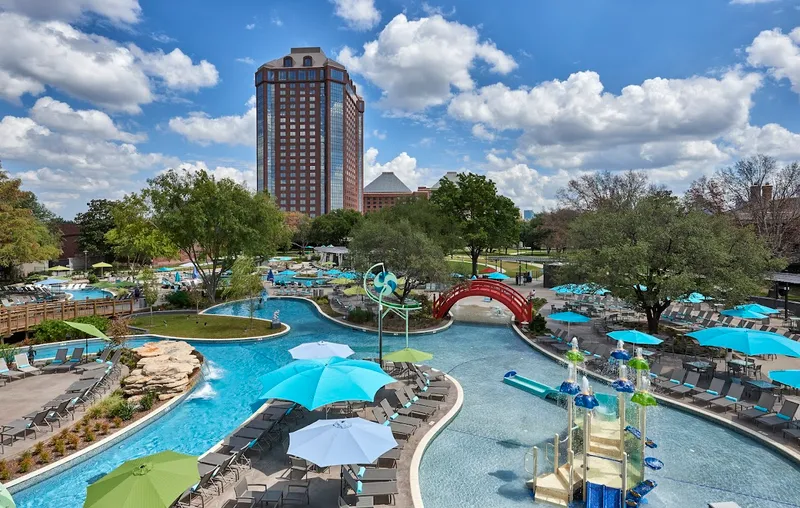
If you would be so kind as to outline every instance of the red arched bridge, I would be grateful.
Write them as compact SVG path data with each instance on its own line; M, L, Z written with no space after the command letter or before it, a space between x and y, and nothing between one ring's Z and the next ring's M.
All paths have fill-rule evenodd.
M480 296L489 297L503 304L514 314L517 321L530 323L532 316L532 307L525 297L511 287L501 282L488 279L470 280L455 286L443 293L433 302L433 317L440 319L446 316L448 312L455 303L463 298L471 296Z

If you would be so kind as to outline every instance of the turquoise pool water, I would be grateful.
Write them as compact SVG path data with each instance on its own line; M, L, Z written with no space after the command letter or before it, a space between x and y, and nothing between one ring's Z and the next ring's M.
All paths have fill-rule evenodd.
M451 372L465 388L465 406L454 422L433 442L421 465L421 485L426 508L510 507L534 505L523 486L525 478L523 459L526 449L564 431L565 419L563 410L500 382L504 373L512 369L534 379L554 384L563 378L564 370L527 347L509 328L458 324L443 333L413 338L411 346L434 353L433 365ZM124 461L167 449L199 455L233 429L261 404L259 376L290 361L289 348L314 339L349 343L359 357L376 354L377 342L375 335L347 330L319 317L309 304L298 301L271 299L258 311L259 317L271 317L273 310L281 310L281 319L292 326L292 332L284 337L255 343L195 344L208 360L211 376L194 390L190 398L162 418L103 453L44 482L14 495L20 508L56 507L75 508L82 507L86 486ZM800 499L800 471L790 463L749 440L683 413L660 407L650 414L648 434L660 444L653 454L665 462L667 467L651 475L660 485L649 497L651 508L704 507L707 501L734 500L744 508L797 506ZM234 304L216 308L212 313L247 315L246 305ZM385 337L387 351L405 346L403 337Z
M68 293L72 295L72 300L79 301L89 299L102 299L114 296L109 292L104 290L93 288L84 288L86 289L74 290L68 290L64 292Z

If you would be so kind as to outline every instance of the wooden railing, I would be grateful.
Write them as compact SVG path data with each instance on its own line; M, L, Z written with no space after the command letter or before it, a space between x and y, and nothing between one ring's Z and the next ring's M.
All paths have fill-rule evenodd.
M108 316L125 315L133 313L135 300L131 298L127 300L97 299L93 300L55 302L34 304L17 305L0 309L0 336L28 330L35 325L47 319L67 320L82 316Z

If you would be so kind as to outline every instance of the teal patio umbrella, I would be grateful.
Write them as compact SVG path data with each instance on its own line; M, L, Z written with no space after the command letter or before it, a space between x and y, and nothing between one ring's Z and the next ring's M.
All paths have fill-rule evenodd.
M749 310L743 309L733 308L735 309L726 309L721 311L720 314L722 315L741 318L741 319L762 320L768 317L764 314Z
M16 508L15 502L13 500L8 490L0 483L0 508Z
M735 307L736 309L749 311L767 315L770 314L777 314L781 312L780 310L762 305L755 303L747 304L740 305Z
M569 311L567 312L563 312L551 314L547 317L554 321L560 322L567 323L568 327L568 336L571 323L582 323L589 322L590 318L584 315Z
M287 365L261 377L264 390L260 398L265 399L274 398L292 401L308 409L313 410L331 403L346 401L373 401L376 393L381 387L397 381L385 373L377 363L361 360L352 360L339 357L325 359L296 360Z
M772 380L784 385L796 388L800 388L800 370L777 370L768 372L768 377Z
M620 340L626 343L641 345L655 345L660 344L662 340L646 333L641 332L637 330L620 330L607 333L608 336L616 340Z
M502 273L498 272L491 272L487 277L488 279L502 281L510 278L510 277Z
M715 327L688 333L687 335L697 340L700 345L734 350L749 356L772 354L794 357L800 357L800 344L776 333L758 331L746 328L722 327Z

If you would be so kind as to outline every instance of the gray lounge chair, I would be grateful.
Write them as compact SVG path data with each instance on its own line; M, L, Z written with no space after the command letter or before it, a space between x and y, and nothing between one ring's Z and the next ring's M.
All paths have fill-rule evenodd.
M360 481L364 482L385 481L397 481L397 468L379 468L367 467L356 465L349 465L344 467Z
M74 369L79 366L83 358L84 348L82 347L77 347L73 349L70 359L59 366L58 370L66 372Z
M266 502L271 502L277 504L282 500L282 492L278 491L270 491L266 484L250 484L244 478L234 485L234 494L237 506L243 505L250 506L261 506ZM263 490L253 490L254 486Z
M783 437L787 439L787 436L792 439L797 440L800 444L800 426L799 428L800 422L795 421L797 422L793 422L794 427L788 428L783 430Z
M42 368L42 371L46 373L51 372L56 372L58 368L62 366L67 360L68 348L59 348L56 353L55 357L50 364Z
M723 389L725 384L725 380L718 378L714 378L710 384L709 388L699 393L692 395L692 400L707 403L719 397Z
M338 508L374 508L374 498L371 496L365 496L351 495L353 496L338 497Z
M24 373L17 371L13 371L9 369L5 359L0 357L0 377L9 380L13 380L20 379L24 377Z
M729 389L726 395L709 401L709 405L714 408L718 408L726 410L726 411L740 402L744 390L744 386L740 384L732 384Z
M417 428L422 424L423 420L419 418L415 418L413 417L400 415L398 412L397 414L385 398L379 402L379 405L383 410L387 417L390 421L400 423L407 424L413 426Z
M14 360L16 365L16 369L21 372L32 375L41 374L41 369L34 367L30 365L26 356L23 352L19 354L15 355Z
M682 397L691 392L696 388L696 385L699 380L700 374L697 372L690 372L687 376L684 382L680 385L671 387L667 387L666 390L671 394L679 395Z
M397 434L407 438L411 436L417 428L414 426L400 423L396 423L389 420L381 407L372 407L371 410L377 421L379 423L390 427L393 434Z
M405 393L399 390L395 390L395 395L401 405L401 407L397 409L397 412L402 415L417 415L421 417L426 418L434 414L437 410L436 408L415 403L408 398Z
M688 372L684 369L677 369L669 375L669 378L664 380L658 380L653 383L656 387L665 390L682 384Z
M418 397L408 385L404 385L402 389L403 391L409 399L411 401L415 404L423 405L429 407L437 409L442 405L439 402Z
M362 483L361 481L345 468L342 474L346 484L346 488L350 489L359 496L385 496L389 498L391 504L394 504L394 497L398 492L397 482L393 481L379 481Z
M444 388L430 387L425 385L419 378L416 382L416 385L419 391L416 392L419 397L433 398L441 400L445 400L448 393L448 389Z
M792 422L800 404L795 402L786 400L777 414L773 415L762 416L755 419L756 425L763 425L773 430L784 425L788 425Z
M6 425L4 425L0 431L0 441L3 441L5 437L11 437L12 443L17 437L22 436L25 440L30 433L34 433L34 439L38 437L37 432L41 430L41 426L51 426L46 420L49 410L37 412L32 419L28 420L23 419L13 421Z
M757 418L768 415L772 415L772 411L776 398L774 394L766 392L762 392L756 404L748 409L740 410L737 414L737 418L743 418L747 420L754 420Z

